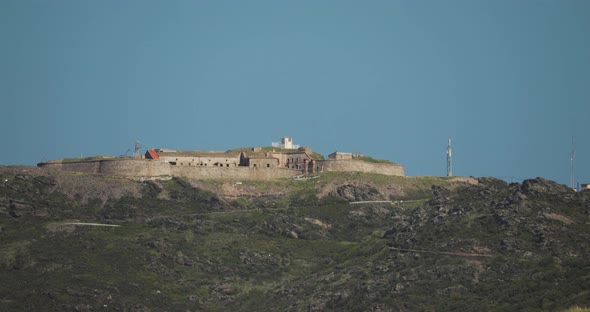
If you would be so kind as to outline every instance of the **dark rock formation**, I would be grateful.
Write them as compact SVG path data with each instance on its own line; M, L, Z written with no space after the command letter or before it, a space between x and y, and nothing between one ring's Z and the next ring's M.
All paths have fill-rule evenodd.
M382 200L382 194L375 188L371 186L367 185L358 185L346 184L338 187L336 191L337 195L349 201L361 201Z

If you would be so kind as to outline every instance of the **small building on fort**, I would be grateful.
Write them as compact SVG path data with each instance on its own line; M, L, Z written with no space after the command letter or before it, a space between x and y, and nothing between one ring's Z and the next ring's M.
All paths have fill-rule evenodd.
M314 155L313 151L309 148L305 147L301 147L294 151L274 151L274 150L269 153L270 156L279 159L279 166L286 168L298 170L308 170L308 166L312 163L314 159Z
M328 158L331 160L351 160L354 158L359 158L365 156L361 153L353 154L354 153L344 152L337 152L337 151L333 153L328 155Z
M333 153L328 155L328 158L332 160L350 160L353 158L353 154L351 153L339 152L335 152Z

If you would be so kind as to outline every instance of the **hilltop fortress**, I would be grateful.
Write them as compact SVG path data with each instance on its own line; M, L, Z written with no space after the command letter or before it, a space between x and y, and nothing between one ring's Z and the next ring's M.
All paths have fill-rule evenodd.
M258 147L237 149L226 151L182 151L166 149L148 149L143 157L132 158L98 157L54 160L37 164L41 168L55 168L68 171L91 173L115 176L143 178L172 176L185 177L192 179L229 179L260 180L311 175L332 171L374 173L397 176L405 176L404 166L387 161L378 160L358 154L335 152L329 155L327 159L308 148L294 145L291 138L283 138L280 143L273 143L271 147Z

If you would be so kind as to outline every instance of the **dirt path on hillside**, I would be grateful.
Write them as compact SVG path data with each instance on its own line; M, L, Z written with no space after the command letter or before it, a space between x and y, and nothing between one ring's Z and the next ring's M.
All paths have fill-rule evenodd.
M121 227L121 225L109 224L93 223L75 222L67 222L63 223L58 223L58 225L76 225L91 226L95 226L112 227Z
M475 253L455 252L444 252L438 251L422 250L408 249L392 247L389 247L390 250L396 250L406 252L428 253L433 254L438 254L455 256L466 257L492 257L496 255L490 254Z

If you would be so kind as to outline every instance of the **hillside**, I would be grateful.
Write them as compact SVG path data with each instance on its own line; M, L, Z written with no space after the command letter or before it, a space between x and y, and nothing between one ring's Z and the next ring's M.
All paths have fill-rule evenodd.
M472 179L423 177L399 177L351 173L329 173L313 179L285 179L268 182L170 179L163 181L141 181L21 167L0 167L0 310L5 311L316 311L560 311L575 306L590 306L590 219L590 192L575 193L564 186L539 178L512 184L489 178ZM388 203L350 203L360 201L392 201Z

